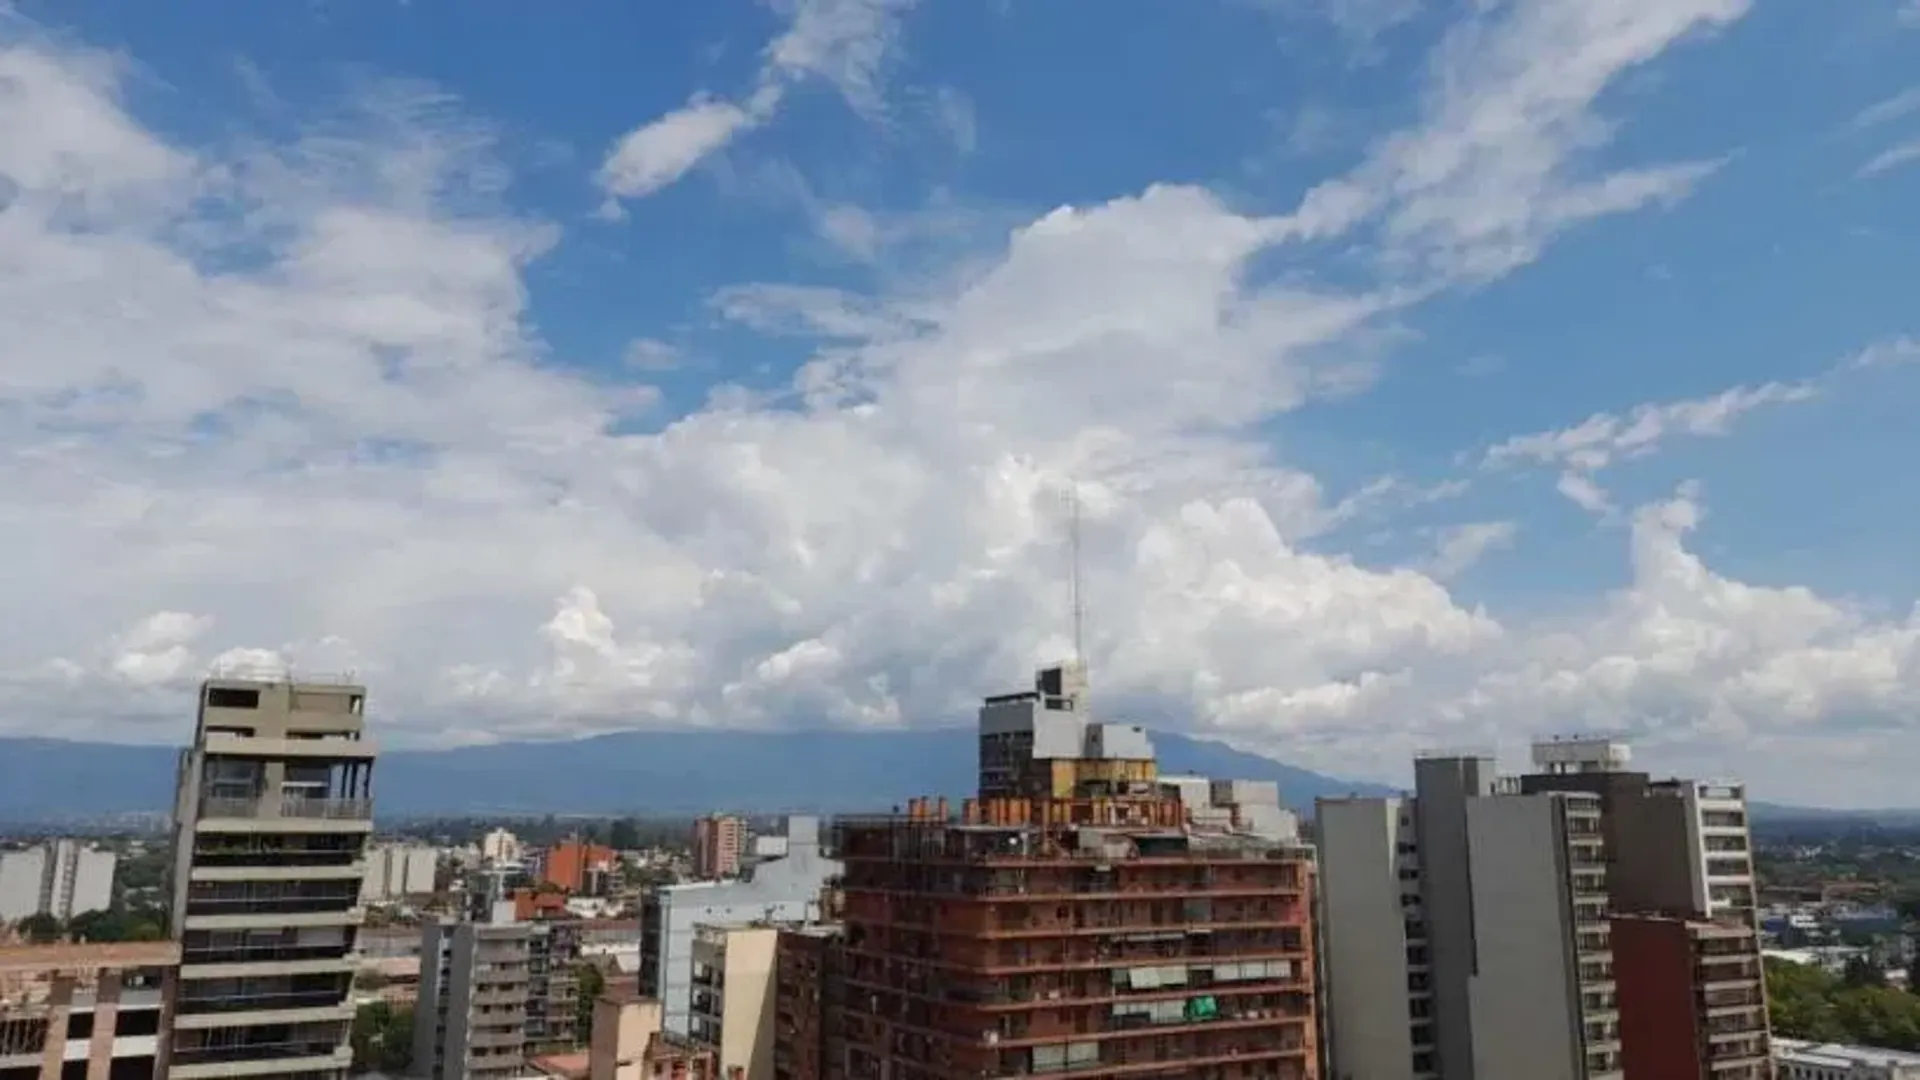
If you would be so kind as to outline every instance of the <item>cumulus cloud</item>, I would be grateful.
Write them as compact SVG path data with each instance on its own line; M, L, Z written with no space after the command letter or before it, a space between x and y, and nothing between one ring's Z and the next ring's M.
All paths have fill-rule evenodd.
M1914 619L1877 617L1801 589L1741 584L1711 571L1686 545L1702 518L1701 496L1687 490L1632 517L1629 582L1597 603L1507 618L1453 594L1442 579L1513 536L1491 522L1456 527L1418 566L1374 565L1323 547L1333 523L1458 492L1385 480L1336 491L1275 457L1268 431L1277 416L1376 376L1355 342L1438 286L1383 277L1339 288L1257 273L1262 260L1306 238L1301 218L1252 215L1197 187L1172 185L1048 213L1009 233L995 256L901 294L861 295L804 283L750 282L713 298L719 319L806 343L812 354L790 383L771 392L717 389L708 405L637 434L627 415L652 403L644 381L587 380L551 363L530 318L526 268L560 241L555 227L515 213L484 127L419 87L364 87L336 124L226 153L173 143L136 122L109 59L36 39L0 45L0 171L18 191L0 216L0 549L10 570L12 627L0 634L0 724L114 738L178 739L191 682L214 663L356 670L391 743L566 735L637 726L899 725L949 720L1070 644L1063 490L1080 492L1090 648L1105 707L1353 776L1395 776L1418 747L1606 722L1699 761L1727 761L1726 738L1799 747L1836 716L1867 728L1912 710ZM1354 211L1400 249L1513 267L1591 182L1559 164L1595 93L1601 60L1555 36L1555 55L1583 73L1570 88L1543 87L1523 44L1550 29L1604 38L1610 71L1641 63L1689 29L1726 22L1739 4L1610 5L1606 19L1540 0L1447 45L1439 68L1475 73L1416 129L1380 151ZM773 54L846 90L875 85L875 52L799 46ZM1524 203L1496 221L1418 224L1477 177ZM1649 442L1630 416L1564 452L1619 456ZM1477 127L1497 97L1527 115L1501 150ZM629 369L671 363L673 351L637 336ZM1705 412L1662 412L1661 431L1711 427ZM1906 781L1891 770L1852 789L1866 799ZM67 122L34 122L49 102Z

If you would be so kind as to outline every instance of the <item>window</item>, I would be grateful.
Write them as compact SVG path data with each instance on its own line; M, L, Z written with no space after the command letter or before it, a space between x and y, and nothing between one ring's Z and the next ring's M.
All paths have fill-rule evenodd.
M208 688L206 695L206 706L213 708L240 709L254 710L260 707L260 692L256 689L248 689L216 686Z

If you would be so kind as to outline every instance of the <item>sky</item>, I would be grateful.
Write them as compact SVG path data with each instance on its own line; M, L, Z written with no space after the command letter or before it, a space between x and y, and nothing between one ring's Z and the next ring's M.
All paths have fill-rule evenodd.
M1756 799L1833 806L1915 806L1920 737L1919 479L1920 273L1920 2L1755 0L714 0L705 4L0 0L0 734L178 743L207 672L352 673L387 746L441 746L655 728L891 728L968 722L980 696L1020 688L1037 664L1083 652L1098 713L1209 737L1345 778L1403 781L1419 752L1489 750L1518 765L1532 737L1597 731L1626 738L1653 772L1744 778Z

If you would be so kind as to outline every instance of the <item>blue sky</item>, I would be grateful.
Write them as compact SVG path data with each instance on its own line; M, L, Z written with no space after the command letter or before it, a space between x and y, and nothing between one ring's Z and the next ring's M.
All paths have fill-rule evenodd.
M1629 732L1656 768L1745 774L1773 799L1898 803L1920 686L1913 478L1898 464L1920 446L1920 9L1907 0L1822 4L1734 1L1209 0L1183 4L807 0L535 5L317 1L270 5L17 2L0 21L0 234L0 315L22 331L0 378L1 518L13 526L24 624L0 635L0 691L85 738L168 739L181 688L215 662L351 666L374 684L401 744L564 736L623 727L947 723L1064 647L1060 492L1076 485L1087 511L1091 654L1104 705L1342 775L1396 779L1419 748L1474 742L1518 756L1530 735L1579 727Z

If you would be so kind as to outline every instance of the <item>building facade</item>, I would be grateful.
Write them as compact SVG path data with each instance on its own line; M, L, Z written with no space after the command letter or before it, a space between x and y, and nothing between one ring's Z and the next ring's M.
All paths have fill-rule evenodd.
M692 870L694 878L708 880L736 877L740 873L749 838L747 823L739 817L728 815L708 815L695 820L692 847Z
M429 1080L512 1080L525 1071L530 947L530 924L507 921L427 924L422 931L420 984L414 1020L414 1071Z
M688 883L657 889L643 901L641 923L640 985L642 992L661 1001L667 1033L683 1037L691 1034L692 953L698 926L735 926L756 923L811 923L821 921L824 895L830 881L841 873L841 864L821 853L818 819L794 815L787 822L788 854L756 865L747 876L735 881Z
M1556 792L1537 794L1502 794L1469 802L1468 817L1475 965L1468 979L1476 1080L1619 1080L1622 1076L1620 1026L1607 907L1605 854L1599 798L1582 792Z
M825 1075L915 1080L954 1076L1113 1077L1147 1074L1311 1080L1319 1076L1312 851L1294 840L1251 832L1228 816L1198 818L1178 785L1161 785L1151 743L1137 726L1098 723L1087 715L1084 671L1072 664L1041 669L1031 691L988 697L980 713L980 794L951 815L944 800L914 800L902 816L843 819L836 824L836 850L845 868L837 1004L828 1004Z
M633 997L603 996L595 1002L592 1023L593 1034L589 1057L589 1080L720 1080L724 1075L713 1048L663 1030L664 1010L657 1000Z
M1155 797L1136 801L991 799L967 803L956 821L919 802L902 818L844 820L837 828L838 850L845 864L843 1053L847 1075L919 1080L951 1075L1120 1076L1155 1068L1209 1076L1256 1076L1306 1080L1318 1076L1312 924L1313 861L1310 852L1236 834L1203 835L1187 829L1179 801Z
M94 849L74 839L58 839L46 844L0 855L0 922L16 922L39 913L65 921L85 912L107 910L112 904L116 856L111 852Z
M1635 1080L1739 1080L1766 1076L1770 1057L1766 1030L1752 1023L1755 1013L1764 1014L1763 973L1754 951L1754 930L1742 922L1697 920L1654 915L1616 915L1611 922L1627 1074Z
M578 1030L579 969L582 961L583 921L574 918L541 919L529 925L527 1022L525 1040L528 1055L551 1050L574 1048L581 1043L583 1033Z
M1869 1047L1818 1043L1777 1038L1772 1040L1772 1054L1778 1080L1920 1080L1920 1054Z
M265 1075L294 1080L341 1080L350 1064L351 982L355 969L354 940L364 915L358 899L372 824L371 779L377 748L364 737L365 688L344 682L214 678L201 685L194 743L181 757L174 821L174 860L170 876L172 932L182 952L167 1068L174 1080Z
M0 946L0 1076L13 1080L53 1080L82 1075L88 1080L164 1077L161 1040L171 1023L170 1011L180 947L170 942Z
M429 894L435 891L439 859L439 852L431 846L418 844L378 844L369 849L361 896L366 903L396 902L407 897Z
M1760 980L1742 791L1735 785L1651 780L1627 769L1629 748L1612 740L1571 738L1535 744L1532 773L1502 779L1489 755L1434 755L1417 760L1411 798L1323 800L1318 809L1330 1056L1335 1080L1418 1080L1464 1076L1485 1080L1699 1075L1754 1080L1766 1076L1764 990ZM1651 970L1664 979L1712 975L1711 984L1682 982L1688 1012L1673 1016L1671 995L1621 993L1628 981L1644 986ZM1622 954L1612 937L1626 915L1652 919L1627 926L1635 948ZM1698 1054L1676 1023L1711 1034ZM1679 930L1665 938L1662 919Z
M779 928L769 925L749 926L702 926L697 928L693 949L692 1010L691 1039L714 1050L723 1071L738 1069L744 1080L772 1080L775 1036L775 968Z
M1575 737L1542 741L1532 748L1534 771L1518 778L1523 791L1584 791L1601 801L1606 842L1608 899L1615 926L1626 926L1636 948L1616 956L1622 1026L1631 1073L1648 1077L1713 1077L1719 1080L1765 1080L1771 1073L1768 1021L1744 786L1682 779L1658 781L1630 768L1630 747L1611 739ZM1689 991L1687 1013L1676 1015L1661 994L1649 990L1657 978L1682 978ZM1702 1038L1696 1043L1680 1037L1681 1021ZM1644 992L1624 993L1629 982Z
M782 928L777 938L775 962L773 1080L840 1080L845 1074L834 1055L835 1041L828 1034L839 1029L845 990L839 968L839 944L844 929L837 924Z
M608 880L618 863L618 854L610 848L577 838L573 838L554 845L545 851L541 879L572 893L598 894L604 891Z

